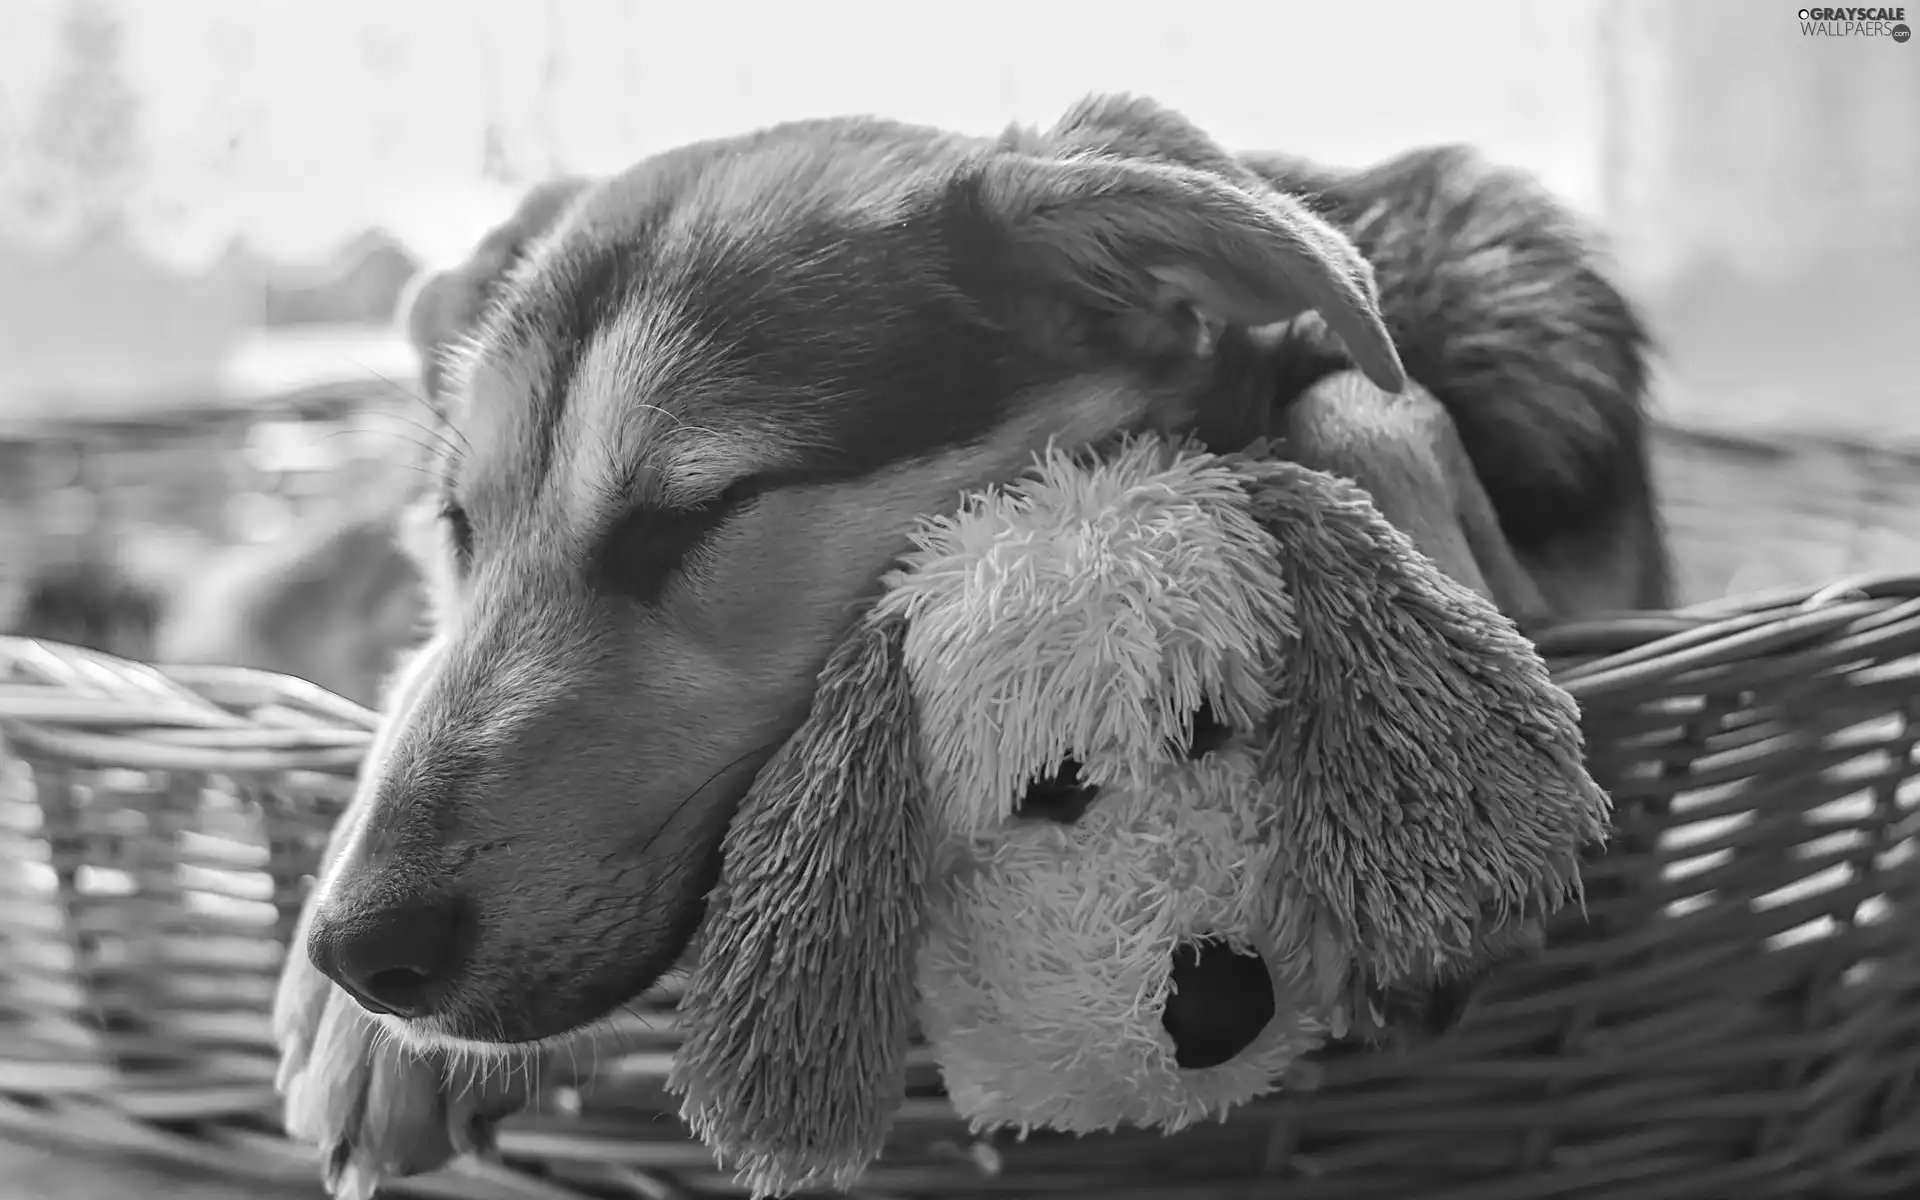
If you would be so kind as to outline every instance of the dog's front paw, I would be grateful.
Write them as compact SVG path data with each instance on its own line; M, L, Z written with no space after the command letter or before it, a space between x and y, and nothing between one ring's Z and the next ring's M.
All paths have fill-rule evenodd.
M416 1052L404 1046L296 950L282 973L274 1009L274 1034L281 1054L276 1084L284 1100L284 1125L289 1136L320 1147L326 1184L335 1200L369 1200L381 1180L433 1171L462 1153L489 1151L495 1122L526 1104L528 1072L498 1063L460 1063L444 1052Z

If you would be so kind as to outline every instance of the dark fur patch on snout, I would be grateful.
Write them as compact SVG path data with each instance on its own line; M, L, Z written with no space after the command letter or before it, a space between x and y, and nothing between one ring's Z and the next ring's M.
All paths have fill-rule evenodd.
M1275 998L1268 966L1258 955L1237 952L1224 942L1209 939L1182 945L1174 950L1173 991L1163 1007L1162 1024L1175 1044L1175 1063L1182 1069L1203 1069L1223 1065L1251 1046L1275 1015Z

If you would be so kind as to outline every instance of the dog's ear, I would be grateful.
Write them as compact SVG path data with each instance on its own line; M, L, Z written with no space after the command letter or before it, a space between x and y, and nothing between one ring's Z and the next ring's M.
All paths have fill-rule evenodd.
M918 1005L915 981L930 843L914 704L903 660L904 618L868 614L826 662L805 723L759 774L723 845L724 863L681 1016L689 1032L674 1063L669 1086L683 1094L682 1116L758 1196L775 1195L822 1185L845 1189L882 1149L894 1112L905 1095L906 1053Z
M1399 396L1383 393L1354 371L1343 371L1327 376L1301 393L1282 413L1280 433L1288 460L1358 483L1381 514L1443 573L1486 597L1525 631L1547 623L1550 614L1536 583L1518 561L1446 407L1415 380Z
M1310 914L1321 939L1352 956L1355 1006L1361 1011L1383 993L1423 992L1478 973L1493 961L1536 940L1547 916L1578 896L1580 853L1606 835L1609 801L1584 768L1577 706L1551 679L1536 649L1487 600L1442 573L1349 482L1293 463L1254 464L1249 495L1255 517L1276 539L1297 632L1275 659L1270 732L1260 775L1272 792L1279 879L1290 911Z
M456 268L419 273L404 289L398 304L397 323L419 357L424 384L430 397L437 397L446 381L446 350L473 332L490 301L498 294L508 274L540 236L553 228L589 181L567 178L536 185L522 199L512 214L483 237L467 260Z
M947 190L945 214L956 278L994 316L1053 337L1095 343L1116 337L1124 348L1154 352L1208 344L1219 326L1262 327L1285 321L1308 311L1317 312L1367 377L1388 391L1400 391L1406 376L1380 316L1371 268L1348 239L1291 197L1262 186L1177 115L1143 101L1117 98L1075 112L1065 129L1027 139L1014 134L956 176Z
M1048 130L1038 133L1018 128L1008 130L1000 140L1003 148L1043 157L1066 158L1094 154L1179 166L1216 175L1226 182L1256 191L1261 179L1182 114L1146 97L1118 93L1090 95L1075 104Z

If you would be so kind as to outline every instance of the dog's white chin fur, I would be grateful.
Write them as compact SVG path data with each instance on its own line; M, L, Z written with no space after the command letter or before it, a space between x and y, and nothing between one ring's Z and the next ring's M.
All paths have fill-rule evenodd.
M415 1054L443 1054L452 1058L491 1063L515 1064L541 1057L554 1050L563 1048L592 1031L593 1024L535 1041L509 1043L489 1042L452 1035L430 1028L431 1021L412 1021L389 1015L379 1015L375 1019L394 1041Z

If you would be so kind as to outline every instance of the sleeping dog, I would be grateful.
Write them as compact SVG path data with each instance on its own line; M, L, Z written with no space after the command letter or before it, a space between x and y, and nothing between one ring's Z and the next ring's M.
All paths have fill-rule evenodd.
M1416 153L1365 171L1339 172L1276 156L1232 157L1177 114L1142 99L1106 96L1081 103L1052 128L982 139L866 118L805 121L666 152L612 178L544 186L463 266L421 286L408 321L444 397L445 449L427 553L437 632L405 671L357 802L342 824L282 989L279 1030L297 1059L323 1003L356 1003L411 1042L504 1054L578 1030L634 998L680 959L702 918L725 827L755 772L804 717L816 672L924 515L951 510L963 492L1017 476L1046 443L1086 444L1132 429L1195 433L1219 451L1276 436L1296 459L1354 478L1434 561L1528 627L1667 600L1667 573L1644 445L1645 337L1631 307L1600 273L1577 225L1531 181L1456 149Z

